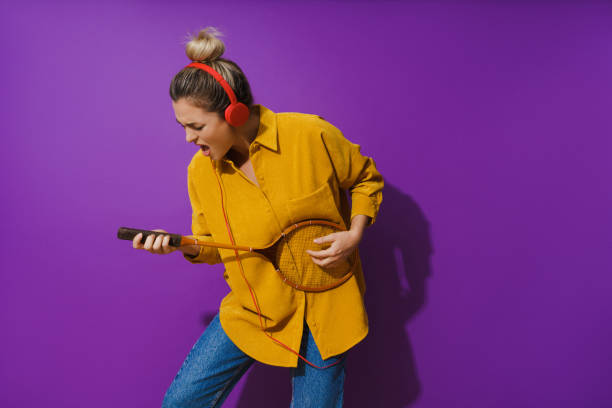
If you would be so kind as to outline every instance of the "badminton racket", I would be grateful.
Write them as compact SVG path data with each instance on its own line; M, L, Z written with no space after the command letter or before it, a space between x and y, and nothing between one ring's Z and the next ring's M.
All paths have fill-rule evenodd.
M346 230L342 225L325 220L306 220L290 226L281 232L272 243L264 247L251 247L206 241L171 233L122 227L118 231L118 239L133 240L138 233L142 233L141 243L150 235L170 235L169 245L176 247L191 245L195 245L236 250L260 254L270 261L285 283L299 290L313 292L318 292L332 289L342 284L352 276L358 255L356 250L333 266L322 267L314 263L306 250L316 251L328 248L331 244L315 244L313 240L333 233Z

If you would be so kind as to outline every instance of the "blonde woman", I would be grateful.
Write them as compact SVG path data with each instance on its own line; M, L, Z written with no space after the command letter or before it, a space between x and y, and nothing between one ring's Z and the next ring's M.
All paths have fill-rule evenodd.
M355 251L367 226L374 222L382 200L383 180L372 159L361 155L359 146L348 141L337 128L318 115L301 113L277 113L254 101L247 78L237 64L222 57L225 48L217 30L207 26L186 44L186 53L190 60L204 65L185 66L172 80L169 91L177 122L185 129L187 142L199 146L188 167L188 193L192 208L192 238L262 247L273 241L285 227L306 219L324 219L343 225L347 229L318 238L318 243L329 244L329 248L302 254L323 268L337 265ZM163 407L216 407L221 405L236 383L255 360L273 366L290 367L292 390L291 407L342 407L345 370L344 362L347 351L368 334L368 321L363 299L365 286L359 258L351 278L334 289L317 293L297 290L282 281L271 263L259 256L237 256L233 250L201 246L171 247L165 230L158 229L162 234L150 236L141 244L142 233L135 236L132 246L157 254L167 254L179 249L190 263L225 264L224 278L231 290L220 303L219 312L194 345L167 391L163 401ZM237 102L244 105L242 112L226 114Z

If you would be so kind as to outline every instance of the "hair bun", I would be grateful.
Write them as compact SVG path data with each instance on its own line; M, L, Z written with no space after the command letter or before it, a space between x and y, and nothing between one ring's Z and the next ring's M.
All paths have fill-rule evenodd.
M189 40L186 45L186 55L191 61L198 62L213 61L221 57L225 50L225 44L216 36L222 36L223 34L213 27L207 27L200 30L197 35L188 35L187 39Z

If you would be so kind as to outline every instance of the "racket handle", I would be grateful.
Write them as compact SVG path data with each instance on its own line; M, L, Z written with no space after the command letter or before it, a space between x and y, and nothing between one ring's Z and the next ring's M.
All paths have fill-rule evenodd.
M138 233L142 233L143 235L140 241L143 245L146 239L150 235L170 235L170 240L169 245L172 246L177 247L181 246L181 242L182 236L179 234L173 234L156 231L137 229L124 227L120 227L116 236L120 239L127 240L133 240Z

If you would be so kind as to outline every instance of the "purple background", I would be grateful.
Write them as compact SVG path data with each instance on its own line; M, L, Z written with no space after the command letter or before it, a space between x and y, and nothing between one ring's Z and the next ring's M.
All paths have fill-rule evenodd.
M219 266L188 264L177 252L165 257L131 249L131 242L116 239L117 227L162 228L177 233L191 233L185 169L194 151L175 120L167 90L171 79L187 62L183 42L186 34L212 24L225 34L226 57L235 60L248 75L256 100L276 112L290 111L320 114L375 160L387 183L379 218L361 243L372 332L348 357L345 397L347 407L612 407L611 194L612 4L601 2L288 2L27 2L2 2L0 28L2 36L2 226L0 301L0 406L5 407L159 407L166 389L228 290ZM255 364L228 397L227 407L287 407L291 395L288 369Z

